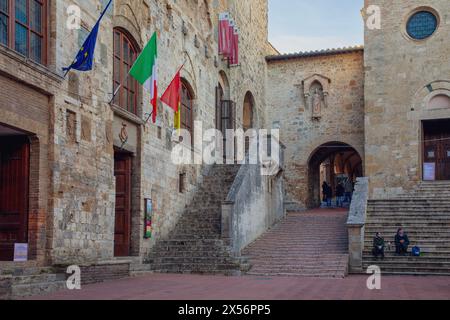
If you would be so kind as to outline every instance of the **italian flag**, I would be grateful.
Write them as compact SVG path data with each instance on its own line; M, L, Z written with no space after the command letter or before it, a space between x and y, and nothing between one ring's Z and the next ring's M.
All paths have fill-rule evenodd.
M157 63L158 59L157 48L157 33L155 32L146 46L135 62L131 69L129 74L148 90L150 91L151 95L151 103L153 107L152 119L154 124L156 122L157 112L157 99L158 95L157 78Z

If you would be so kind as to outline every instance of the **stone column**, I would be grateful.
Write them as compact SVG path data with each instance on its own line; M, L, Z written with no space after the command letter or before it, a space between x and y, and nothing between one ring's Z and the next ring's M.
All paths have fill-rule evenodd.
M359 273L363 271L362 267L362 263L364 240L364 234L363 230L364 226L362 225L348 225L349 250L349 271L352 273Z

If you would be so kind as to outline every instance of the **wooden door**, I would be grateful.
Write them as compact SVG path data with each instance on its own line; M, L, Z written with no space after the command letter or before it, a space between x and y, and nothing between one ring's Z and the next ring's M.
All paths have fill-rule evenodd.
M28 239L28 212L29 166L29 155L30 149L27 137L5 137L0 139L0 261L12 261L14 256L14 243L27 243Z
M438 179L441 180L450 180L450 135L445 135L442 142L440 145L440 149L438 163L437 167L439 168L439 172Z
M131 155L124 153L115 153L115 161L114 172L116 180L116 194L115 219L114 255L118 257L130 256L131 222Z
M437 180L450 180L450 122L435 121L425 126L424 143L424 163L431 163L435 164L436 171L435 178Z

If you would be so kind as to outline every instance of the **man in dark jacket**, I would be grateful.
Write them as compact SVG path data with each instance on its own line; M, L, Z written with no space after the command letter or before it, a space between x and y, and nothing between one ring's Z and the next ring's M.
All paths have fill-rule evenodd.
M409 245L410 243L409 239L407 235L404 231L403 228L399 228L397 233L395 237L396 253L400 255L404 255L407 254Z
M331 186L327 184L326 197L327 195L327 205L329 208L332 207L333 191L332 187Z
M385 256L385 242L384 238L381 237L380 233L377 233L374 239L373 244L373 254L376 259L380 254L383 259Z
M326 181L324 181L322 185L323 203L324 202L328 201L327 200L327 195L328 185Z

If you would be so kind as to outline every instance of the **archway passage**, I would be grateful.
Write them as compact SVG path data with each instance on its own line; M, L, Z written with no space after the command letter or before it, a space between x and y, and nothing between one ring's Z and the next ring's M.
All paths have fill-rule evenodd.
M348 179L353 185L357 178L363 176L363 163L360 154L351 146L345 143L339 142L329 142L317 148L311 155L308 165L308 193L307 206L310 208L320 207L323 199L322 188L322 184L326 181L331 187L334 199L335 199L337 187L340 183L344 184Z

